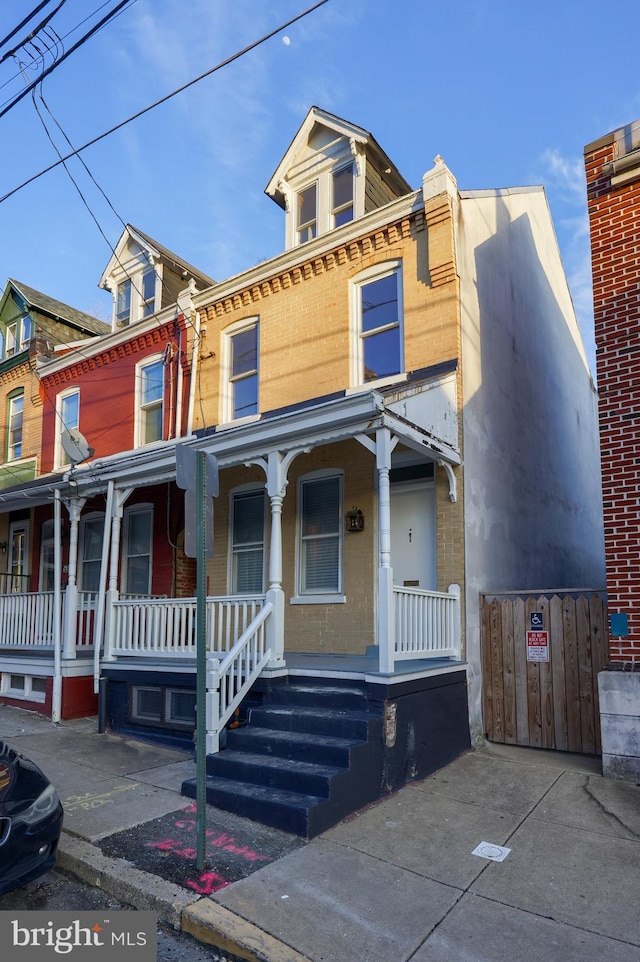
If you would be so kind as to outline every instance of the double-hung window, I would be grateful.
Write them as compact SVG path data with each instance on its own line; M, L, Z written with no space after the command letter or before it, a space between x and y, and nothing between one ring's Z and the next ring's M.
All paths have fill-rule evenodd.
M24 392L20 391L11 395L8 400L7 425L7 454L6 456L8 461L19 459L22 453L23 422L24 412Z
M16 349L18 338L18 322L16 321L6 326L6 336L5 357L11 357L16 353Z
M258 396L259 382L258 373L259 327L257 320L230 333L227 340L228 363L228 402L225 420L234 420L258 414Z
M116 301L116 326L120 328L130 325L131 319L131 292L132 284L130 279L125 280L117 286Z
M104 515L94 515L83 519L81 524L80 541L81 546L80 553L79 586L85 592L97 593L99 589L103 537L104 533Z
M265 493L263 489L237 492L232 494L231 553L231 594L250 594L263 593L264 586Z
M150 268L143 273L142 278L142 317L147 317L153 314L155 310L155 299L156 273L154 269Z
M125 514L123 549L123 577L122 581L125 593L135 595L149 595L151 588L151 574L153 511L151 506L140 506L131 507Z
M353 299L352 305L355 316L354 384L362 384L400 374L404 370L403 333L402 276L400 262L396 262L369 269L352 282Z
M55 462L57 467L64 467L70 463L70 457L64 450L62 446L62 434L66 430L79 428L79 390L74 389L58 395L56 407L57 420L56 427L56 455Z
M353 220L354 214L354 183L353 164L334 169L332 177L332 210L333 228L338 227Z
M298 245L317 237L317 184L315 183L299 192L297 196L297 233Z
M164 366L162 357L157 357L137 365L137 390L136 394L137 416L137 445L144 445L163 439L164 417L163 399L164 395Z
M342 552L342 475L333 474L300 479L299 486L298 558L298 596L303 597L331 600L343 592Z

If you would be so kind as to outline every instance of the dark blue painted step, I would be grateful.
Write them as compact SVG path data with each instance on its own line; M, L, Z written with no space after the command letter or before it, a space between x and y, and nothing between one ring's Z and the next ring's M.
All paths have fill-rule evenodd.
M227 778L238 781L263 785L320 797L327 798L334 779L349 772L346 768L316 764L298 760L267 756L246 752L236 752L228 749L207 758L207 775Z
M265 697L265 704L299 705L304 706L326 707L332 711L340 710L371 711L371 705L363 688L346 686L314 684L307 684L300 682L290 682L285 684L274 685Z
M368 727L371 716L363 712L340 710L329 711L325 708L310 708L297 705L270 704L259 708L251 708L249 715L250 724L262 728L271 728L291 732L327 735L358 740L366 740L368 736Z
M344 767L349 766L349 757L352 746L358 743L351 739L312 733L281 731L270 728L259 728L250 724L245 727L229 731L227 735L227 750L244 751L270 756Z

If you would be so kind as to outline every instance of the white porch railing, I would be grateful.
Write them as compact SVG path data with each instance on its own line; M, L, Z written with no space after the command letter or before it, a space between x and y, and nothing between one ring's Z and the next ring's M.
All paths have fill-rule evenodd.
M271 649L266 646L266 627L267 621L273 610L272 604L267 601L234 645L222 660L210 653L207 658L206 681L206 753L210 754L218 752L220 747L220 733L257 678L271 656Z
M77 647L86 650L93 647L93 639L95 616L98 596L97 592L83 591L79 591L77 597L77 614L75 642Z
M54 628L54 592L15 593L0 595L0 648L24 648L28 647L41 648L53 646Z
M450 585L448 593L429 591L415 588L394 586L393 591L394 605L395 633L394 660L442 657L461 658L461 631L460 590L458 585Z
M111 602L107 615L108 630L105 657L111 659L123 656L147 656L196 657L196 597L180 599L164 598L119 598ZM223 654L231 650L264 605L264 596L246 597L227 596L207 598L208 651Z

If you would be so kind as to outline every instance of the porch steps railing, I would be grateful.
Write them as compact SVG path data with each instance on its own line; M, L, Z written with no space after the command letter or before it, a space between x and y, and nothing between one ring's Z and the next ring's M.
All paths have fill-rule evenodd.
M430 658L460 658L461 653L460 600L460 589L458 585L450 585L447 593L423 590L418 588L393 586L395 629L394 660Z
M267 647L266 623L273 610L272 604L267 602L248 626L235 644L222 660L211 653L207 656L206 681L206 751L208 755L217 753L220 749L220 733L244 698L271 657L271 649Z

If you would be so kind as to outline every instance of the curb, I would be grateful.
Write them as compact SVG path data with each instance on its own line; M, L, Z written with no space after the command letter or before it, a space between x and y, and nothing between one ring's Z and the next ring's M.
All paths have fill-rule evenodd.
M204 898L186 908L182 917L182 929L201 942L208 944L244 962L310 962L307 956L302 955L249 922L220 905L208 899Z
M141 910L149 910L157 913L159 919L177 931L183 931L202 943L212 946L242 962L310 962L310 960L243 918L205 897L194 898L194 893L180 886L138 869L124 859L104 855L100 849L85 840L63 832L58 847L55 868Z

